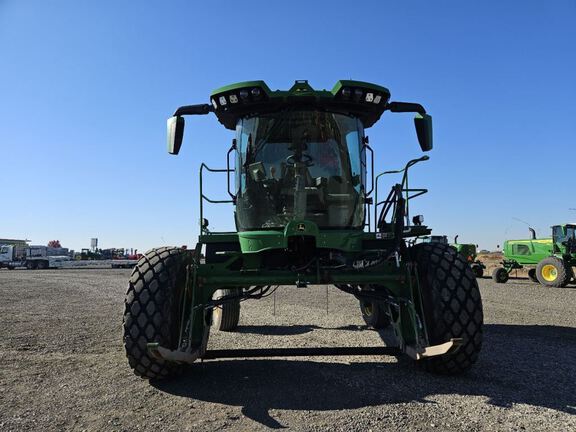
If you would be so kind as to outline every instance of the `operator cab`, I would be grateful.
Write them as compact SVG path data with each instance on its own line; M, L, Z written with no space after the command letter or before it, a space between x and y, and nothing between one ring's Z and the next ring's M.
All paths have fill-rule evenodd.
M576 225L572 224L568 224L566 225L556 225L552 227L554 249L558 248L565 247L567 254L571 254L576 253Z
M282 228L292 220L307 220L315 223L320 228L362 228L364 223L364 202L366 171L365 154L362 150L364 131L362 122L354 116L315 110L288 109L281 112L254 116L239 119L237 125L236 191L237 201L237 222L239 231Z
M204 115L213 112L224 127L236 131L236 137L228 155L234 151L236 156L235 169L230 168L229 161L226 169L212 170L202 164L201 169L227 173L230 201L210 201L201 193L200 216L202 232L207 232L207 221L203 218L202 203L204 199L212 202L232 202L236 204L235 220L238 232L270 230L282 231L295 223L299 232L307 230L305 220L313 230L330 229L363 231L366 225L366 207L373 203L375 212L380 204L384 217L395 199L374 203L370 194L374 188L373 156L371 162L370 183L367 187L366 150L372 153L363 130L373 126L385 111L416 113L414 123L421 150L426 151L432 150L432 119L420 104L390 101L389 89L374 84L349 80L339 80L331 90L314 90L305 79L297 82L288 90L271 91L263 81L252 81L237 83L217 89L211 95L210 104L191 105L179 107L168 121L168 152L178 155L184 132L184 115ZM402 198L402 185L398 185L399 189L394 192L401 201L409 199L407 190ZM409 161L404 170L403 185L406 180L407 169L424 158ZM375 216L374 227L378 219L378 229L385 231L384 222ZM230 175L233 171L235 176L235 190L231 191ZM412 189L410 199L426 192ZM410 219L407 204L405 219Z

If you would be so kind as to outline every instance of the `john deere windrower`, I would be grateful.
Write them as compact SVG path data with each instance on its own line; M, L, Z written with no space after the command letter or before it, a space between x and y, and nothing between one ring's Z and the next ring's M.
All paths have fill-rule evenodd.
M481 348L483 316L481 298L475 277L465 259L445 244L414 244L414 238L431 234L421 215L411 217L409 203L428 190L407 185L409 168L429 158L425 156L409 161L403 169L374 175L374 158L365 130L373 126L385 111L397 113L414 112L418 140L423 151L432 150L432 119L418 103L390 102L390 90L377 85L354 81L339 81L332 90L315 90L305 81L298 81L287 91L271 91L263 81L235 83L212 92L210 104L181 106L168 121L168 152L177 155L182 144L185 115L215 114L222 126L236 132L226 159L234 158L236 168L214 169L200 165L200 234L194 251L169 246L149 251L139 262L131 276L125 302L124 343L130 366L141 377L160 378L178 373L183 366L199 359L312 355L405 354L429 371L450 374L466 371L476 361ZM211 327L232 332L239 323L240 301L268 296L279 284L299 288L326 283L358 298L364 320L374 328L393 327L397 346L361 347L326 347L292 349L208 350L208 338ZM203 213L205 203L232 202L237 232L212 232ZM204 194L202 183L205 172L218 172L227 177L229 200L214 200ZM386 195L378 190L380 181L395 173L402 178Z

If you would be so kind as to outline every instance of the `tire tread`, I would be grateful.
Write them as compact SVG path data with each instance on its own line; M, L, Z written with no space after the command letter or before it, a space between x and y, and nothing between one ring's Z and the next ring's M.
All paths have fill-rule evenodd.
M185 262L185 254L183 250L175 247L163 247L148 251L138 262L134 268L130 278L125 299L125 307L123 323L124 335L123 339L128 361L135 374L144 378L164 378L177 373L182 369L181 365L165 361L151 356L147 349L147 344L151 342L157 342L166 347L172 347L174 340L174 320L178 321L179 317L175 317L173 312L179 299L177 294L178 288L178 278Z
M463 338L463 344L454 353L423 359L420 363L428 371L441 374L452 375L462 373L470 369L477 360L482 347L483 331L483 313L482 302L477 281L468 263L458 254L451 253L449 246L441 244L429 243L423 243L413 247L414 258L418 265L425 312L425 318L429 335L430 343L434 345L446 342L452 338Z

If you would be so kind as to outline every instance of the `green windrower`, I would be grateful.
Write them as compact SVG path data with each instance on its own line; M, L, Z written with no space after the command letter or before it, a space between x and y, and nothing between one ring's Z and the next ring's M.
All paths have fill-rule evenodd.
M390 101L390 91L383 86L343 79L330 90L314 90L307 81L298 81L288 90L272 90L262 81L241 82L213 90L209 104L181 106L168 121L168 153L179 154L184 134L185 116L214 114L220 123L235 134L226 156L226 168L216 169L200 164L200 234L195 249L165 247L149 251L134 269L126 296L124 320L124 343L129 363L139 377L160 378L172 375L196 360L226 357L322 355L368 355L405 354L429 371L450 374L466 371L475 363L481 348L483 319L482 304L477 282L467 261L446 244L415 244L416 238L432 234L421 215L410 216L409 202L428 191L408 184L409 168L430 158L426 155L408 162L403 169L374 175L374 153L365 132L385 113L415 113L414 124L421 149L425 152L432 150L432 119L420 104ZM318 284L329 285L357 297L365 323L377 329L392 327L398 343L390 347L326 347L289 349L207 350L210 328L233 332L239 323L241 301L269 296L279 284L302 288ZM236 232L215 232L204 215L205 204L233 203ZM215 200L206 195L202 182L206 174L226 176L228 199ZM384 195L379 182L396 174L402 178Z

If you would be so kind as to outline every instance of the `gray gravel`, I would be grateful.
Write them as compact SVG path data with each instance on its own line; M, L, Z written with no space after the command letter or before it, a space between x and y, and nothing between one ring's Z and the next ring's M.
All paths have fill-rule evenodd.
M128 368L121 343L121 325L125 285L130 272L126 270L75 270L31 271L0 271L0 430L140 430L153 428L163 430L264 430L270 428L343 431L417 430L576 430L576 317L576 288L546 289L522 279L496 286L488 279L480 280L485 312L485 345L479 362L469 374L451 378L435 376L416 370L409 361L375 357L221 360L195 364L181 379L153 384L135 377ZM364 328L355 299L330 287L326 313L326 287L280 288L275 297L243 303L239 333L211 333L210 348L303 346L378 345L388 336Z

